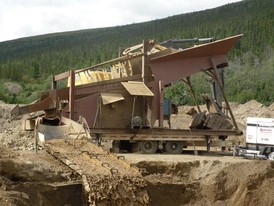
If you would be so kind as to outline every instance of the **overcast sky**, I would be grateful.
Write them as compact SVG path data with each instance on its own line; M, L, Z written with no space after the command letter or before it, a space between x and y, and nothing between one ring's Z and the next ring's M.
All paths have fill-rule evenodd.
M23 37L32 36L43 34L84 29L123 25L153 20L184 13L203 10L220 6L229 3L240 1L241 0L0 0L0 41L15 39Z

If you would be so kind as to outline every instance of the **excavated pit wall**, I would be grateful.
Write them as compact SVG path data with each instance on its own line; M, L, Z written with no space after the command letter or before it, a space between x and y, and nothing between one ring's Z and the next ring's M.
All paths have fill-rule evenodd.
M54 144L55 153L59 153L62 157L55 159L44 150L37 153L31 152L27 152L23 154L9 151L4 148L0 147L0 205L36 205L40 206L63 205L92 205L96 206L115 205L128 205L132 206L137 205L149 205L149 199L146 188L147 184L136 168L131 168L129 164L116 158L116 156L106 153L96 153L96 158L94 159L95 153L87 153L87 150L96 145L88 144L83 147L85 152L80 152L74 149L62 141L58 144ZM61 150L61 148L65 148L63 152L56 152L57 148ZM95 151L96 147L90 151ZM113 175L111 172L113 168Z
M35 205L39 206L66 205L83 205L82 188L82 184L70 169L62 165L58 165L57 161L55 165L45 165L48 163L42 160L39 163L22 157L16 153L12 153L4 148L0 147L0 205L17 206L24 206Z
M128 163L123 160L124 156L117 156L110 153L97 146L97 145L89 141L83 140L72 141L66 140L66 141L62 140L53 140L47 141L47 150L57 158L68 166L70 167L82 177L84 189L88 197L89 205L103 206L106 205L134 206L149 205L149 198L147 194L147 185L137 168L131 167Z
M10 117L10 110L16 105L9 105L0 101L0 158L2 153L1 146L7 148L7 154L3 155L2 166L0 168L0 205L7 205L7 201L12 205L111 205L149 205L149 199L146 188L146 181L144 181L137 168L131 168L130 165L115 156L111 155L95 145L89 144L81 144L76 140L77 146L75 150L73 143L69 141L62 141L58 144L52 144L51 147L56 158L60 158L58 162L52 163L45 161L45 165L40 165L39 160L49 156L44 150L44 155L39 155L42 151L37 154L33 153L34 145L34 140L33 133L23 131L21 127L22 121L21 117ZM71 168L72 173L76 174L77 180L82 183L81 188L76 184L69 182L71 179L70 175L62 180L63 172L59 170L56 165L60 164L62 161L66 169ZM33 165L32 161L25 162L24 158L16 159L14 151L18 152L17 155L25 151L31 152L31 159L37 162ZM51 182L48 176L50 174L61 178ZM25 171L40 171L37 173L33 173L30 175ZM16 171L17 167L23 168L24 174L20 173L20 169ZM8 167L7 164L13 164L18 166ZM81 199L77 202L73 202L74 199ZM39 175L42 179L36 180ZM52 191L57 196L51 195ZM73 193L79 194L80 198ZM24 170L25 166L29 169ZM52 183L57 182L57 185ZM66 193L65 189L69 190Z
M238 157L224 160L219 157L215 159L206 160L207 157L201 155L201 160L196 159L189 161L167 161L166 158L170 155L158 155L158 161L154 161L150 161L148 155L148 161L143 161L133 164L136 166L147 170L142 174L147 183L147 189L150 200L150 205L154 206L169 205L175 206L184 205L207 205L218 206L225 205L229 206L254 205L274 205L274 191L271 189L274 181L274 162L267 160L263 161L255 160L244 160ZM56 162L55 166L39 165L32 159L27 161L24 156L19 162L15 153L5 153L4 149L0 147L0 205L6 205L10 206L21 205L41 205L45 206L54 205L88 205L85 198L81 182L69 168ZM43 159L41 156L37 158L44 165ZM159 161L161 159L166 159L163 161ZM182 154L179 158L183 158Z
M217 160L200 160L181 162L151 162L143 161L136 164L139 167L146 168L147 173L143 175L148 184L148 192L152 206L160 206L171 205L173 206L186 205L205 206L203 205L215 206L228 205L226 206L257 205L274 205L274 191L272 190L274 179L274 162L269 160L263 161L251 160L247 161L240 159L238 160L233 160L224 162Z
M139 167L144 168L149 172L144 175L148 185L148 191L151 201L151 205L242 205L274 205L274 191L271 189L273 185L273 163L269 161L265 161L225 162L221 159L215 160L199 160L183 162L177 161L177 163L169 162L161 162L145 161L135 164ZM61 182L66 182L73 178L73 174L69 170L65 176L59 169L56 174L56 168L45 169L45 165L38 169L30 161L12 163L18 156L8 153L3 155L3 148L0 147L0 205L76 205L84 205L84 202L72 204L74 200L81 201L78 195L83 190L76 185L62 185ZM21 118L10 118L10 110L14 105L3 104L0 100L0 144L11 150L16 151L33 150L33 133L27 133L21 129ZM261 117L273 117L274 111L274 104L268 107L265 107L254 100L242 105L232 105L235 116L241 129L245 129L245 121L247 116ZM183 107L179 115L173 117L173 125L181 125L185 117ZM50 180L53 178L59 185L54 185ZM37 159L40 161L45 157L38 155ZM244 142L244 137L236 142ZM157 161L162 160L164 156L160 156ZM23 170L21 165L27 165ZM2 160L4 159L10 159L10 161Z

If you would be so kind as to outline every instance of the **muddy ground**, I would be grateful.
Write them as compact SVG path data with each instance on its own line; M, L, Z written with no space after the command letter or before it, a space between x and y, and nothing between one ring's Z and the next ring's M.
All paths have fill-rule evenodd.
M221 155L217 152L206 153L200 150L198 156L194 155L192 151L184 151L184 154L180 155L154 154L156 155L130 154L123 154L129 163L137 166L142 169L142 173L148 185L148 191L152 205L248 205L274 205L274 191L271 190L274 179L274 162L270 161L246 160L239 157L234 158L230 156ZM14 105L10 105L0 102L0 205L85 205L82 195L82 188L80 179L73 171L44 151L40 149L36 155L33 150L33 133L22 131L21 127L22 119L10 117L9 112ZM245 131L246 117L274 117L274 104L266 107L255 101L251 101L244 104L231 104L232 108L240 129ZM172 116L172 124L173 128L184 128L188 126L190 119L185 113L190 107L180 107L178 115ZM241 137L230 137L231 142L239 144L244 144L245 135Z

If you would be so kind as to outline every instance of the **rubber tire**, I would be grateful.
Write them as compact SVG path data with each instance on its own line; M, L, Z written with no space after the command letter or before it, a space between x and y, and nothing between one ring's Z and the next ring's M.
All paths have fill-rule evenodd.
M181 154L183 150L183 142L177 141L167 141L165 145L165 151L170 154Z
M272 152L266 157L270 160L273 161L274 159L274 152Z
M147 154L152 154L156 153L156 152L158 148L158 142L156 141L141 141L139 145L140 150L144 153Z

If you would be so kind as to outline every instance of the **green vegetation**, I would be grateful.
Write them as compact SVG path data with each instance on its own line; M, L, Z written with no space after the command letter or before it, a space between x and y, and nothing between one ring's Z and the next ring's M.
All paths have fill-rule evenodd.
M191 92L189 87L186 83L182 81L178 81L171 86L166 88L165 90L165 94L166 98L171 99L172 99L175 104L178 105L185 105L185 104L189 105L193 105L195 104L194 99ZM191 83L194 90L198 102L203 104L204 103L203 94L210 94L211 92L211 84L208 76L202 73L198 74L191 77ZM201 95L196 95L199 94Z
M274 0L245 0L244 1L227 5L214 9L173 16L163 19L142 23L123 26L60 33L24 38L11 41L0 42L0 76L2 85L6 82L15 82L21 85L23 91L15 95L5 86L0 87L0 100L11 103L24 103L33 101L39 92L50 88L51 75L72 69L83 68L116 57L119 47L125 47L141 43L143 39L154 39L159 42L173 38L214 37L218 39L237 34L243 33L244 37L239 42L230 54L230 61L231 69L226 69L226 87L230 100L243 102L254 99L266 104L274 101L272 93L273 83L272 79L274 70L273 56L274 40ZM167 95L174 96L178 104L190 103L192 101L183 83L177 83L169 90ZM203 86L198 84L195 88L200 93L206 92ZM201 82L202 77L197 77L197 82Z
M251 53L246 53L240 57L236 58L232 61L230 65L230 69L226 69L226 83L228 95L232 101L243 103L252 99L256 100L267 105L268 105L274 102L274 54L274 50L268 47L265 51L261 53L262 57L259 57Z

